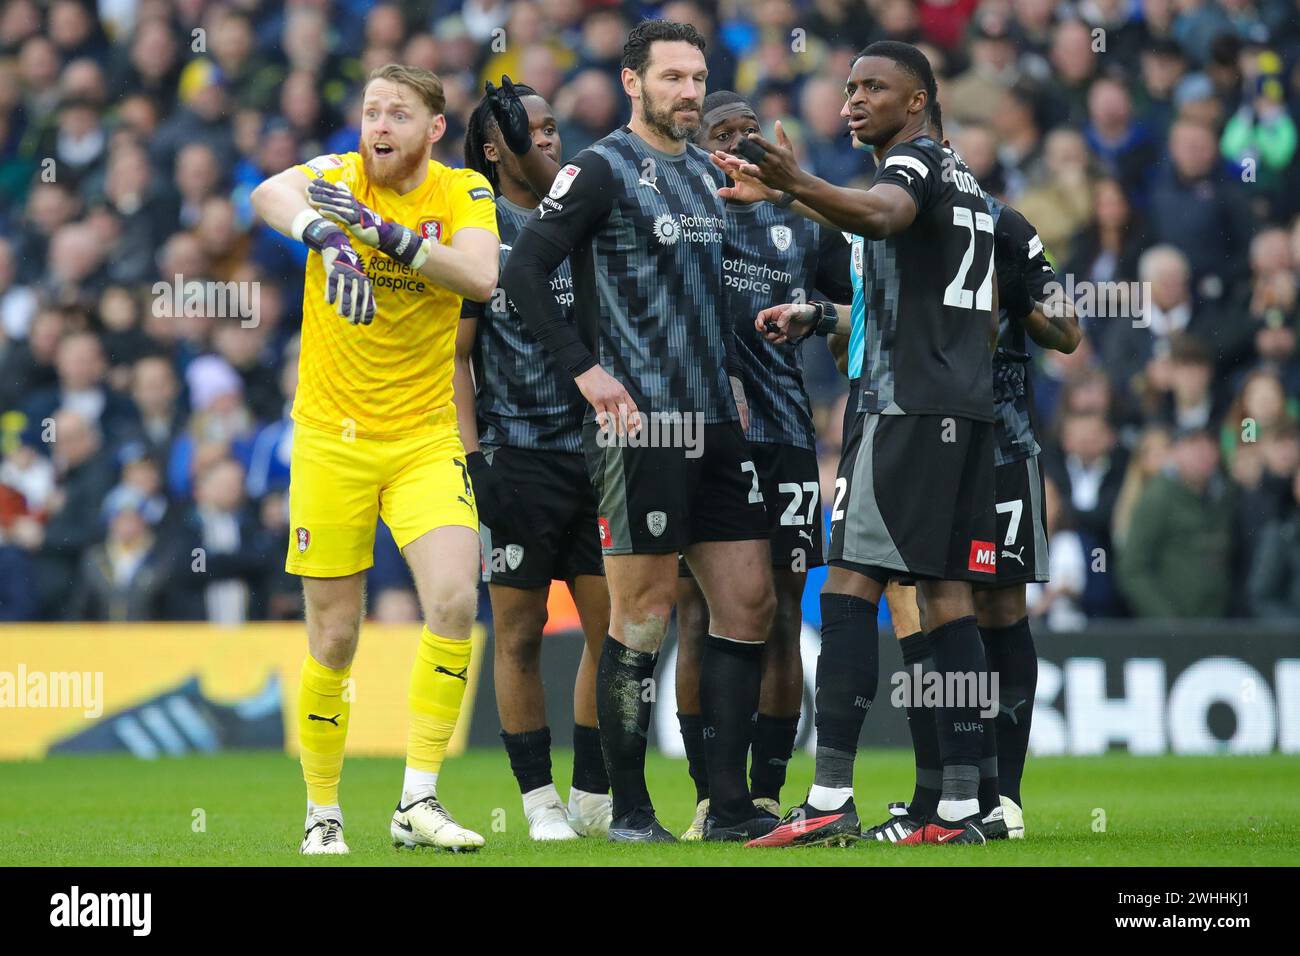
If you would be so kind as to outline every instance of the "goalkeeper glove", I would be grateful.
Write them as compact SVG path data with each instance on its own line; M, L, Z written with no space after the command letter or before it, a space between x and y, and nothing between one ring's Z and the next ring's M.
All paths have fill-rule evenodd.
M375 311L373 289L362 262L343 231L333 224L307 209L295 223L293 231L308 247L321 254L326 274L326 302L331 305L352 324L371 324ZM302 222L309 216L313 218L308 222Z
M346 185L322 180L313 180L308 183L307 192L309 202L325 216L345 227L351 235L364 244L377 248L394 260L418 270L428 256L430 248L428 240L422 239L412 230L398 223L386 221L354 196Z
M1013 244L1006 235L995 236L994 257L1000 307L1006 310L1012 320L1021 322L1033 312L1035 305L1027 284L1025 268L1029 258L1027 243Z
M490 81L485 82L485 90L488 104L506 145L514 154L522 156L527 154L533 146L532 136L527 112L511 80L508 75L502 75L502 85L499 89Z

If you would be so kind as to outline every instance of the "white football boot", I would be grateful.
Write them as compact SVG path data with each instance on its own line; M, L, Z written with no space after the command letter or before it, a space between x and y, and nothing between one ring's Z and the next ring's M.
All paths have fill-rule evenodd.
M1009 839L1023 839L1025 835L1025 823L1022 809L1012 800L1005 796L1001 796L1001 805Z
M679 840L689 842L701 841L703 837L704 825L709 812L710 800L706 798L698 802L692 822L688 829L682 833Z
M345 855L349 853L349 848L343 837L343 825L341 814L328 813L317 815L309 815L305 824L305 832L300 848L300 855Z
M612 818L612 798L610 794L591 793L571 787L568 802L568 823L579 836L588 837L603 838L607 836Z
M528 822L530 839L541 842L573 840L580 837L569 823L564 805L561 801L553 782L523 795L525 815Z
M484 845L485 841L481 835L458 824L440 803L433 793L413 799L406 807L399 804L394 813L390 826L390 832L395 846L413 847L431 847L457 852L475 851Z

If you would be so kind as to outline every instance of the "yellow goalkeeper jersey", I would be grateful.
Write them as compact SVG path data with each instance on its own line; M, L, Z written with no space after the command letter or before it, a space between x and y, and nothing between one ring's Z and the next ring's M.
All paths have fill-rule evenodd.
M372 281L376 309L372 324L353 326L325 301L325 273L319 253L311 251L306 268L299 378L292 414L294 421L317 428L377 439L398 438L433 431L456 419L451 411L454 350L462 297L373 248L352 240ZM461 229L474 226L498 235L495 205L489 182L475 170L450 168L430 159L425 181L408 195L368 184L360 153L327 154L295 167L308 176L346 184L357 198L386 220L397 222L445 245Z

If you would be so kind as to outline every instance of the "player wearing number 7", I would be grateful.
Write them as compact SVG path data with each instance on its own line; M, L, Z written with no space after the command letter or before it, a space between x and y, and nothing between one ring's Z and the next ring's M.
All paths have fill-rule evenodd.
M830 314L803 306L782 306L761 312L756 325L777 341L818 331L849 333L849 377L861 379L856 408L852 408L833 501L829 576L821 596L823 627L817 674L816 721L818 744L814 784L805 803L772 833L751 845L784 846L855 839L861 827L853 801L852 773L858 735L878 682L877 607L889 579L903 577L918 583L938 673L978 675L986 669L971 583L994 580L996 561L993 473L994 411L990 345L994 324L993 224L978 184L959 157L927 133L936 86L929 62L910 44L885 41L870 45L856 58L845 86L844 117L853 136L876 151L877 173L868 190L836 187L800 169L781 131L776 145L754 136L753 163L715 152L715 161L743 185L757 182L802 213L854 234L852 308ZM937 709L943 773L934 842L983 843L977 795L983 732L978 701L951 699Z
M350 674L364 608L364 574L371 564L377 518L383 517L412 570L424 615L424 626L409 686L410 728L402 795L389 827L395 843L457 850L478 848L484 838L455 822L437 799L436 784L467 686L479 568L478 517L453 403L454 348L463 298L485 301L496 286L498 234L492 189L481 173L445 167L429 158L431 147L446 131L441 80L428 71L391 64L372 71L363 94L359 152L319 157L269 178L252 193L254 208L273 228L308 244L299 381L293 412L295 430L291 462L290 525L286 570L303 578L309 653L304 663L297 712L301 759L309 797L302 854L346 854L338 792L351 707ZM375 702L392 688L373 688L367 699Z

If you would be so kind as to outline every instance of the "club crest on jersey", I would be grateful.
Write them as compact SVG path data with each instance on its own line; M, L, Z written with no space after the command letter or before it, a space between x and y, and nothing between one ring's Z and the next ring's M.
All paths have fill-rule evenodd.
M310 541L310 532L304 527L297 527L296 534L297 547L300 553L304 553L308 548Z
M996 572L996 550L993 542L987 541L971 540L968 561L968 570L992 574Z
M507 566L511 571L516 570L521 563L524 555L524 549L521 545L513 544L508 544L505 549L505 558Z
M558 199L565 195L581 170L577 165L568 164L559 171L553 181L548 195L553 199Z
M648 529L653 536L657 538L661 536L666 528L667 522L667 515L662 511L653 511L646 514L646 520Z
M773 244L778 251L784 252L790 247L793 236L792 229L785 225L775 225L770 228L770 236Z
M422 220L419 224L419 233L422 238L429 239L440 242L442 233L442 223L437 220Z
M716 181L707 170L703 170L700 175L706 189L712 193L716 192L718 185Z
M656 217L652 229L654 235L661 245L672 245L677 242L681 231L678 224L670 214L665 213Z

